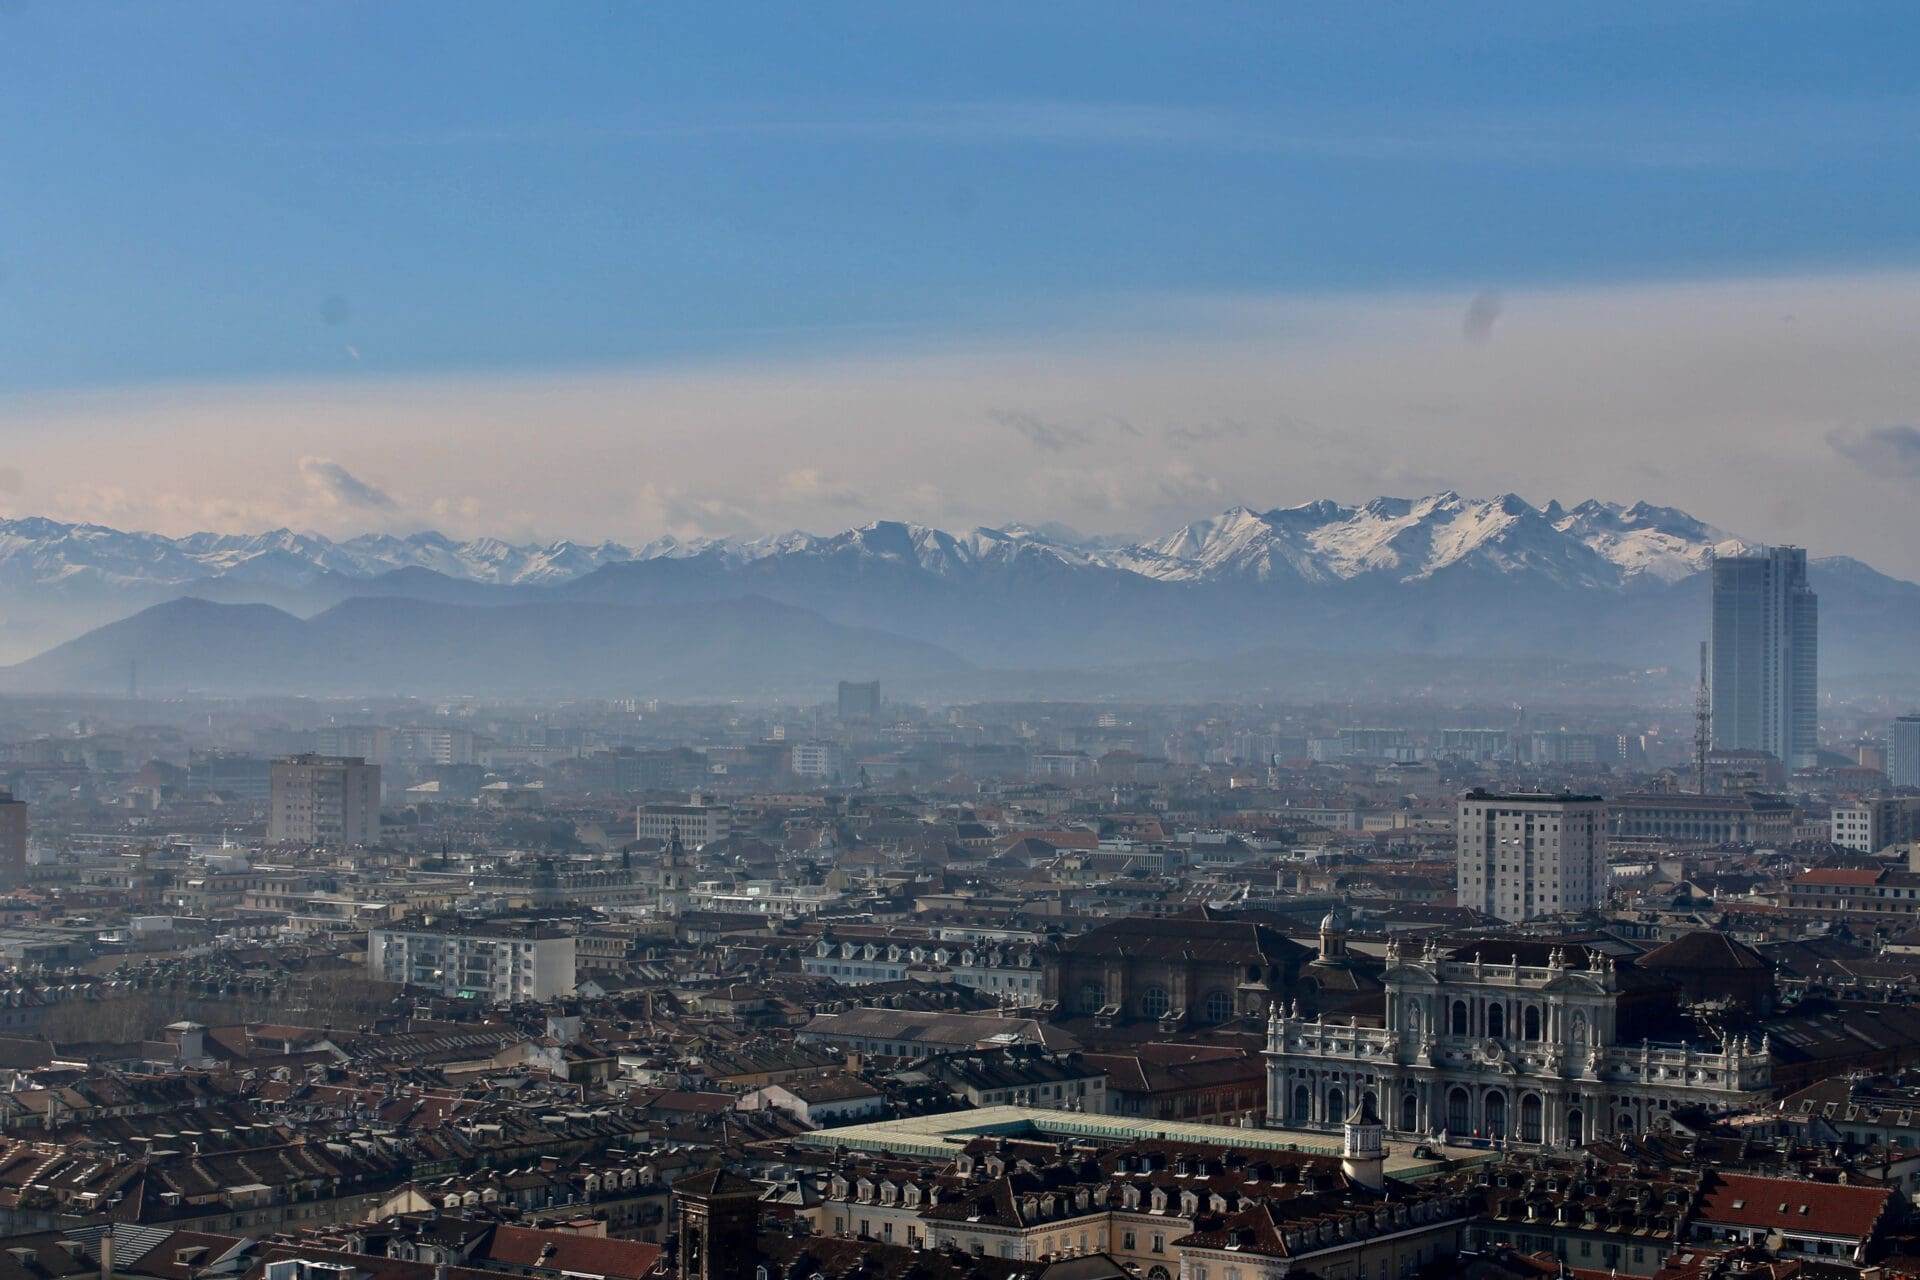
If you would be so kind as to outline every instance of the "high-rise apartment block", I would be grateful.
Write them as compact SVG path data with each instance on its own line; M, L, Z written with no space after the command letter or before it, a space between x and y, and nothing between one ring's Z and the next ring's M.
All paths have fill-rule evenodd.
M0 788L0 888L15 888L25 883L27 864L28 807L26 802L14 798L10 790Z
M381 769L360 758L306 754L275 760L271 767L268 842L340 847L376 844L380 830Z
M880 717L880 685L878 681L862 682L841 681L838 686L838 719L844 722L872 722Z
M1605 905L1609 875L1606 857L1607 804L1600 796L1536 793L1501 794L1474 789L1461 797L1457 812L1457 903L1508 921L1594 909Z
M1792 769L1810 767L1817 762L1817 597L1808 586L1805 551L1792 546L1715 559L1712 568L1709 657L1712 746L1768 751Z
M368 976L436 992L447 997L502 1003L545 1000L575 992L576 938L546 925L505 922L392 925L368 931Z
M1890 783L1896 787L1920 788L1920 715L1910 715L1896 718L1891 724L1888 737L1886 767Z

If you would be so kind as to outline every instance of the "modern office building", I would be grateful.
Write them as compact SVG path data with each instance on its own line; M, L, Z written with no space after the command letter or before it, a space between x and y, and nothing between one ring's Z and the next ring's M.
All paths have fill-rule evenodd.
M878 681L862 682L841 681L838 686L838 720L850 723L875 721L880 717L880 685Z
M378 842L380 826L381 769L357 756L326 756L308 754L275 760L271 767L268 842L340 847L369 845Z
M1887 744L1886 767L1890 783L1896 787L1920 788L1920 715L1899 716L1891 723Z
M27 865L28 803L14 798L10 790L0 788L0 888L14 888L25 884Z
M1808 586L1805 550L1781 546L1713 561L1708 669L1713 747L1764 750L1794 769L1811 767L1817 760L1817 597Z
M575 992L576 939L549 926L492 921L467 924L398 926L372 929L368 934L368 976L429 990L447 997L501 1003L545 1000Z
M1509 921L1599 908L1605 904L1609 874L1606 857L1607 803L1600 796L1538 793L1499 794L1476 789L1463 794L1457 806L1457 903Z

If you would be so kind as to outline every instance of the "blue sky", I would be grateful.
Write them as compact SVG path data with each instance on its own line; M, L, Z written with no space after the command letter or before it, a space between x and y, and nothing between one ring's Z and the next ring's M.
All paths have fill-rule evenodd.
M63 397L147 389L120 406L129 438L158 429L139 415L156 398L285 385L305 396L439 380L623 371L653 376L1002 350L1238 337L1236 304L1468 298L1789 278L1881 278L1920 267L1920 8L1910 5L1407 5L331 3L0 0L0 407L19 432L42 434ZM1885 430L1880 405L1807 411L1808 433ZM16 502L84 512L79 487L22 481ZM1111 524L1181 515L1185 498L1138 511L1032 512ZM592 519L610 533L654 518L622 498ZM259 466L292 473L295 457L266 420ZM1448 476L1412 454L1390 460L1409 481ZM515 517L550 528L569 510L533 502ZM1730 499L1715 516L1735 525L1760 508ZM951 504L897 514L966 519L974 511ZM806 464L830 475L864 445ZM906 493L915 477L905 472L864 488ZM656 451L634 464L683 469ZM1689 504L1682 475L1664 496ZM374 452L342 462L378 471Z

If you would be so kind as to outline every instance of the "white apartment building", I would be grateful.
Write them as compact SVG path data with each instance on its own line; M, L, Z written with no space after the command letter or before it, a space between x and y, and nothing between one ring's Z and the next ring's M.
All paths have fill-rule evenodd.
M668 845L676 833L687 850L694 851L709 843L725 838L732 833L732 811L730 806L711 803L706 795L695 792L687 804L644 804L636 812L636 838L657 840Z
M791 746L791 771L795 776L817 778L830 781L837 778L843 779L851 775L851 758L846 748L840 743L827 741L814 741Z
M273 761L270 767L270 792L268 842L338 847L371 845L378 842L380 831L381 766L368 764L363 757L305 754Z
M447 726L400 726L388 731L388 759L396 762L427 763L444 765L471 764L476 763L476 741L473 731Z
M373 978L433 990L447 997L501 1003L540 1001L575 992L575 937L539 926L482 925L415 925L370 929L368 936L368 974Z
M1920 838L1920 797L1902 797L1880 796L1835 806L1831 813L1831 840L1839 847L1865 853L1877 853L1891 845L1908 843Z
M1607 811L1601 796L1536 793L1498 794L1475 789L1461 796L1457 811L1457 903L1511 922L1604 906L1608 880L1606 853Z

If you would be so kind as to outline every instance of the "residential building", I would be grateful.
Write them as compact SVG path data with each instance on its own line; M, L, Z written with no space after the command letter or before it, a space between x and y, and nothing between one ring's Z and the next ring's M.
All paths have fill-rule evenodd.
M733 829L732 810L729 806L713 803L704 793L694 792L686 804L654 803L641 805L636 814L636 837L643 840L652 839L668 845L677 837L687 849L694 850L730 835Z
M1475 789L1461 797L1457 811L1457 903L1516 923L1539 916L1595 910L1606 903L1608 876L1605 848L1607 805L1600 796L1538 793L1493 793Z
M372 929L368 935L368 972L371 977L432 990L444 996L501 1003L540 1001L575 992L575 937L544 925L494 921L471 924L412 924Z
M268 835L269 844L290 843L336 847L367 846L378 842L380 831L381 768L358 756L329 756L306 754L275 760L271 766Z
M850 755L842 744L829 741L812 741L792 746L790 770L797 776L815 778L828 782L844 780L851 774Z
M1835 805L1831 812L1831 841L1840 847L1864 853L1877 853L1891 845L1905 844L1920 839L1920 796L1896 797L1880 796Z
M1817 757L1817 596L1808 586L1805 550L1794 547L1776 547L1713 561L1708 663L1713 746L1766 750L1794 769L1813 766Z

